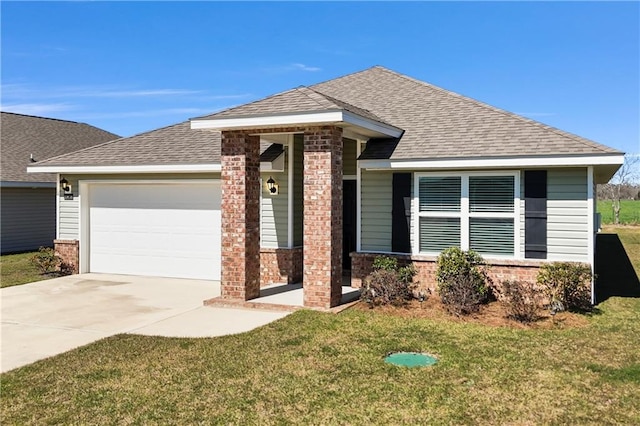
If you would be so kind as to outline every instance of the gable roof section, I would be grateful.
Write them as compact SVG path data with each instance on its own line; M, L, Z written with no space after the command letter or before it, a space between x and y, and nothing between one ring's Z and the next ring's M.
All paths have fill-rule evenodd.
M44 168L53 168L62 169L74 167L87 167L96 170L102 168L122 168L133 167L138 168L147 166L149 171L161 171L166 170L167 166L176 166L176 171L185 170L187 166L193 166L191 171L219 171L221 140L221 132L209 130L192 130L189 121L179 123L129 137L122 138L33 164L31 169ZM265 152L272 145L267 142L261 142L261 152Z
M313 90L342 100L368 110L385 121L406 130L394 150L384 149L377 143L375 149L364 151L359 159L379 159L404 160L444 158L504 157L570 155L585 155L622 154L616 150L589 140L491 106L475 100L397 73L378 66L366 70L311 86Z
M32 116L5 112L0 112L0 133L2 149L1 164L1 181L6 182L55 182L56 178L55 174L27 174L27 167L34 164L30 159L30 155L37 161L67 153L118 138L119 136L87 124L70 121Z
M36 163L33 167L64 166L141 166L195 164L220 164L220 132L191 130L189 122L187 121L129 137L118 139L69 154L60 156Z
M305 113L323 112L345 110L377 122L388 124L371 112L332 97L325 95L307 87L302 86L260 100L212 114L194 119L195 120L206 120L224 118L254 117L286 114Z

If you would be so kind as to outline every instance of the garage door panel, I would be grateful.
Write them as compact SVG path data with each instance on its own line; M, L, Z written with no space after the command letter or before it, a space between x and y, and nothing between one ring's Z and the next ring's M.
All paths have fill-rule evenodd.
M89 214L90 228L90 271L100 272L203 279L220 279L220 184L158 184L146 185L97 185L91 188L91 201Z

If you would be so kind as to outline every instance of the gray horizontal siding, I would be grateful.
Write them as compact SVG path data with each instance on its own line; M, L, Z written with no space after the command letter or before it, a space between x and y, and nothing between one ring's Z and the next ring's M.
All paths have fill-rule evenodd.
M288 198L289 194L288 181L288 153L285 151L285 164L284 168L285 172L269 172L261 174L262 181L261 202L261 246L267 248L284 248L288 246ZM271 195L267 187L266 182L271 176L277 183L279 191L277 195Z
M55 189L49 188L3 188L1 192L0 243L2 253L33 250L43 246L52 246L55 238L56 215L55 210Z
M376 251L391 252L392 225L392 173L385 171L371 171L361 170L361 251Z
M589 237L587 187L587 168L572 168L570 169L548 169L547 211L547 237L548 260L579 261L588 261L588 241Z

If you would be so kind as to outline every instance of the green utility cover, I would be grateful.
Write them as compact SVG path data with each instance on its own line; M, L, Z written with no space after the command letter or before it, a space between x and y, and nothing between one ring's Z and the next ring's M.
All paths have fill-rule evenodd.
M423 353L413 352L396 352L398 353L393 353L385 357L385 362L388 363L399 366L412 367L418 367L429 366L435 364L438 360L434 357Z

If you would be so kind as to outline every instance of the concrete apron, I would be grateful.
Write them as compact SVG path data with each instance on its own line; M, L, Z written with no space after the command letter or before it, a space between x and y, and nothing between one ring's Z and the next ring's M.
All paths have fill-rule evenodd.
M220 295L220 286L218 282L193 280L101 274L81 274L1 289L0 294L2 326L1 331L1 371L4 372L69 350L115 334L124 333L173 337L212 337L248 331L286 316L290 312L283 312L207 307L203 306L203 301Z

